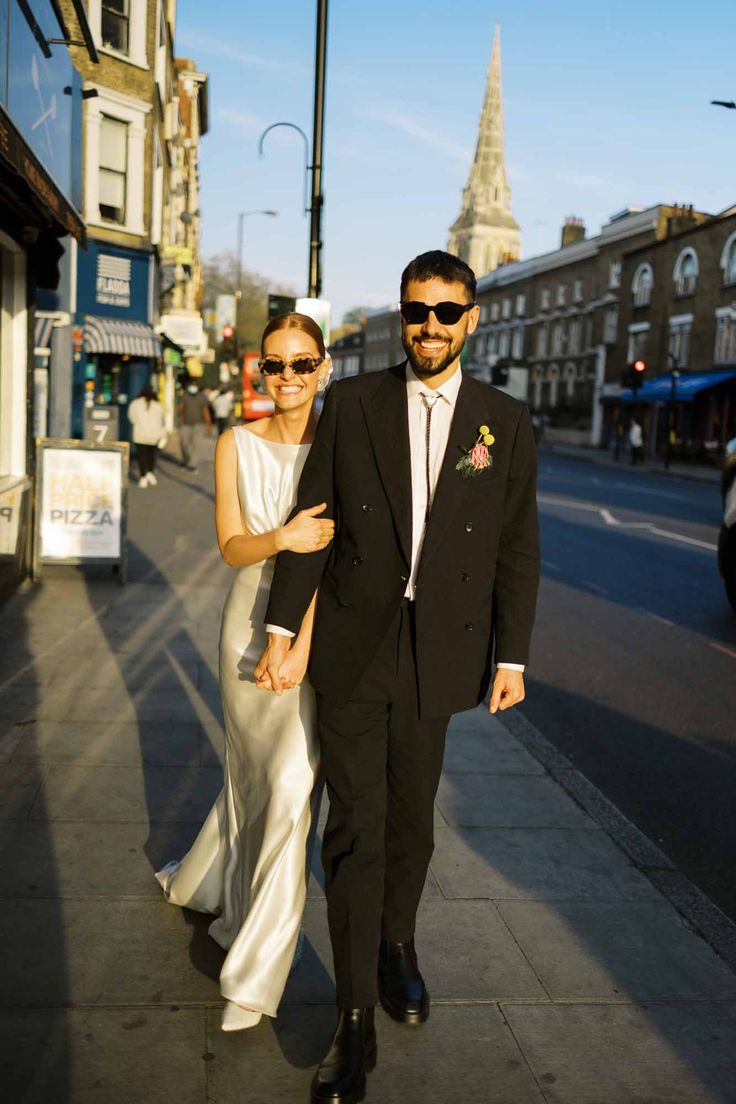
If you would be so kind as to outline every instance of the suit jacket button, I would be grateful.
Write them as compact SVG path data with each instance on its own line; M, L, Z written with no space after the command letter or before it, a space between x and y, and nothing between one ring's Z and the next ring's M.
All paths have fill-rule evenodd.
M469 622L465 624L465 630L469 632L472 632L474 627L473 623Z
M469 581L471 577L468 573L464 572L462 572L460 576L460 580L465 583Z
M405 583L408 582L408 576L404 575L401 575L400 577L401 581Z
M367 503L363 503L362 508L363 512L372 512L373 508L372 505L371 505Z
M357 567L361 565L363 561L362 557L357 556L352 559L352 564Z
M465 531L470 534L473 530L473 523L469 521L470 522L467 522L465 526Z

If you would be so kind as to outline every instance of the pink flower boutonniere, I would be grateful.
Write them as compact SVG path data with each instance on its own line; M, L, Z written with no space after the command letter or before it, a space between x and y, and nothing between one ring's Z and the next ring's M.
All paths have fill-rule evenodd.
M487 425L480 425L478 433L478 437L474 445L466 450L461 450L462 454L456 465L456 470L465 478L475 475L491 467L494 459L488 449L495 443L495 438Z

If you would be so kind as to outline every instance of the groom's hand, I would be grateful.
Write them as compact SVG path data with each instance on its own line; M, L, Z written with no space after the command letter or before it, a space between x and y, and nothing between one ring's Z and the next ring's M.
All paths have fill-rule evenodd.
M269 633L267 646L254 670L254 674L257 686L270 689L280 695L284 688L283 681L280 674L281 667L290 649L291 639L285 635Z
M508 709L524 700L525 694L523 673L512 669L498 668L493 683L489 707L492 714Z

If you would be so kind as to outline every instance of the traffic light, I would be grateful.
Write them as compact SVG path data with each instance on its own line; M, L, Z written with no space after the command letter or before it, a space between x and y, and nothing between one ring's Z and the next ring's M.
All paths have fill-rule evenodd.
M222 326L221 335L221 356L225 359L231 358L236 355L235 338L235 327L229 323Z
M222 329L222 335L223 341L229 341L233 338L234 334L234 327L231 325L225 325Z
M643 359L639 358L627 365L624 374L622 381L622 385L636 391L641 387L645 380L648 365Z

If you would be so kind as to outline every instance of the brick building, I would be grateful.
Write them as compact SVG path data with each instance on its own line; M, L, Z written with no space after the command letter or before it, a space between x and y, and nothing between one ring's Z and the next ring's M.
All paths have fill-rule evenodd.
M364 345L362 370L366 372L377 371L402 362L406 358L401 340L401 322L397 303L390 306L367 312L363 328Z

